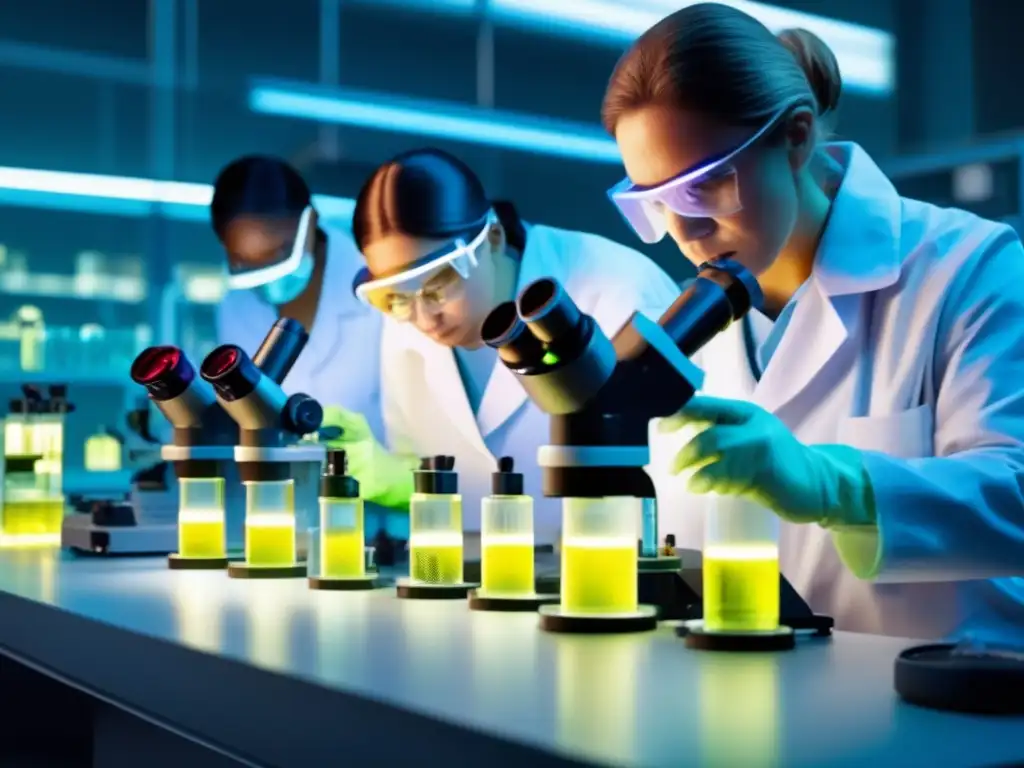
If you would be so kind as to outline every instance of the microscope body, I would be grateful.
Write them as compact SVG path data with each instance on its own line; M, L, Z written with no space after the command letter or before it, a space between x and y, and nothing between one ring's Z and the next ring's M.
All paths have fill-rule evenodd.
M515 302L497 307L483 324L484 342L497 349L502 362L511 369L534 402L550 416L550 443L538 450L544 496L563 498L563 553L572 536L592 538L613 530L620 540L633 524L632 540L636 545L636 524L639 519L641 565L650 569L679 568L679 558L660 558L655 487L645 468L650 462L648 435L650 421L678 412L703 385L703 373L688 359L706 342L763 300L755 279L736 263L724 261L707 265L657 322L638 313L610 340L591 317L582 314L556 281L544 278L526 287Z
M301 394L285 395L280 386L308 340L307 333L298 321L282 318L277 321L252 359L235 345L222 345L209 354L200 368L200 376L212 386L218 404L237 426L237 441L233 448L233 458L242 484L269 484L290 480L294 483L293 494L296 523L296 549L299 559L307 556L309 545L305 532L314 527L318 511L319 481L326 455L326 446L303 439L308 435L316 433L322 423L323 413L321 405L310 396Z

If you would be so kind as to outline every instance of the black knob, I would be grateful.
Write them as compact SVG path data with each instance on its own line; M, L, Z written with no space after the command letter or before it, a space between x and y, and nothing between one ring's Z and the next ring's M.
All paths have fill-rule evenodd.
M283 415L283 421L285 428L289 431L299 435L305 435L316 431L321 425L323 418L323 410L319 402L310 396L299 393L290 396L286 402Z

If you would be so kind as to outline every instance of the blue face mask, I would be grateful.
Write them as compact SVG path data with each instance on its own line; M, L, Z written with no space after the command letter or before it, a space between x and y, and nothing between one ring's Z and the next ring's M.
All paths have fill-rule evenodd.
M256 286L253 290L267 303L275 306L279 306L289 303L299 297L308 286L314 271L315 263L313 255L307 252L303 254L296 269L292 272L263 285Z

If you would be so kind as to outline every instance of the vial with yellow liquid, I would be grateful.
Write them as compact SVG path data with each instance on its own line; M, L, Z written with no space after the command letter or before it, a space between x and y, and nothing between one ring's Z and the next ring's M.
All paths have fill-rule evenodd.
M464 598L474 586L463 582L463 557L462 500L458 490L458 477L454 469L455 459L451 456L435 456L422 459L420 468L414 472L414 491L410 503L409 564L410 578L398 582L397 595L404 598Z
M178 552L169 557L168 564L171 569L221 569L227 567L225 512L225 479L221 477L184 477L179 477Z
M656 627L657 611L654 607L638 605L638 533L643 499L631 497L595 497L591 498L564 498L563 503L561 558L561 600L559 606L544 606L540 608L542 628L551 631L584 632L622 632L645 631Z
M498 471L492 474L492 494L482 499L481 518L481 585L470 598L470 607L475 610L530 611L556 598L546 595L538 595L535 590L534 535L533 519L534 511L533 498L524 494L524 477L515 471L513 457L501 457L498 462Z
M345 450L329 450L327 456L326 469L321 477L319 500L320 510L318 527L313 533L314 540L309 563L309 586L314 589L348 590L371 589L378 585L374 574L368 575L366 569L366 559L364 508L358 481L348 474L347 457Z
M761 651L790 649L794 645L792 629L780 625L779 517L771 511L745 499L728 496L717 496L709 501L705 523L705 539L703 553L703 620L685 624L687 644L693 648Z
M229 575L241 578L285 578L306 576L306 565L297 561L297 525L294 501L294 479L277 480L243 480L246 495L245 530L245 562L229 564Z

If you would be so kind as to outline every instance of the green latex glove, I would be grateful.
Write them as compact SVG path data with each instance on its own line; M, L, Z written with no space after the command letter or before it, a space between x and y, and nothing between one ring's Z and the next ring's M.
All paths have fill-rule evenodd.
M414 457L397 456L388 452L375 438L365 418L360 414L334 406L329 406L324 409L323 427L339 427L343 430L341 436L327 442L329 447L345 449L348 460L349 473L359 481L362 499L394 509L407 509L413 490L413 472L419 461Z
M710 493L744 497L773 511L787 521L798 523L817 523L826 526L873 525L875 521L873 492L859 452L851 447L839 445L808 446L800 442L778 418L753 403L700 396L695 396L680 413L659 422L659 431L672 432L685 428L698 432L676 455L672 468L673 474L689 472L688 491L698 494Z

